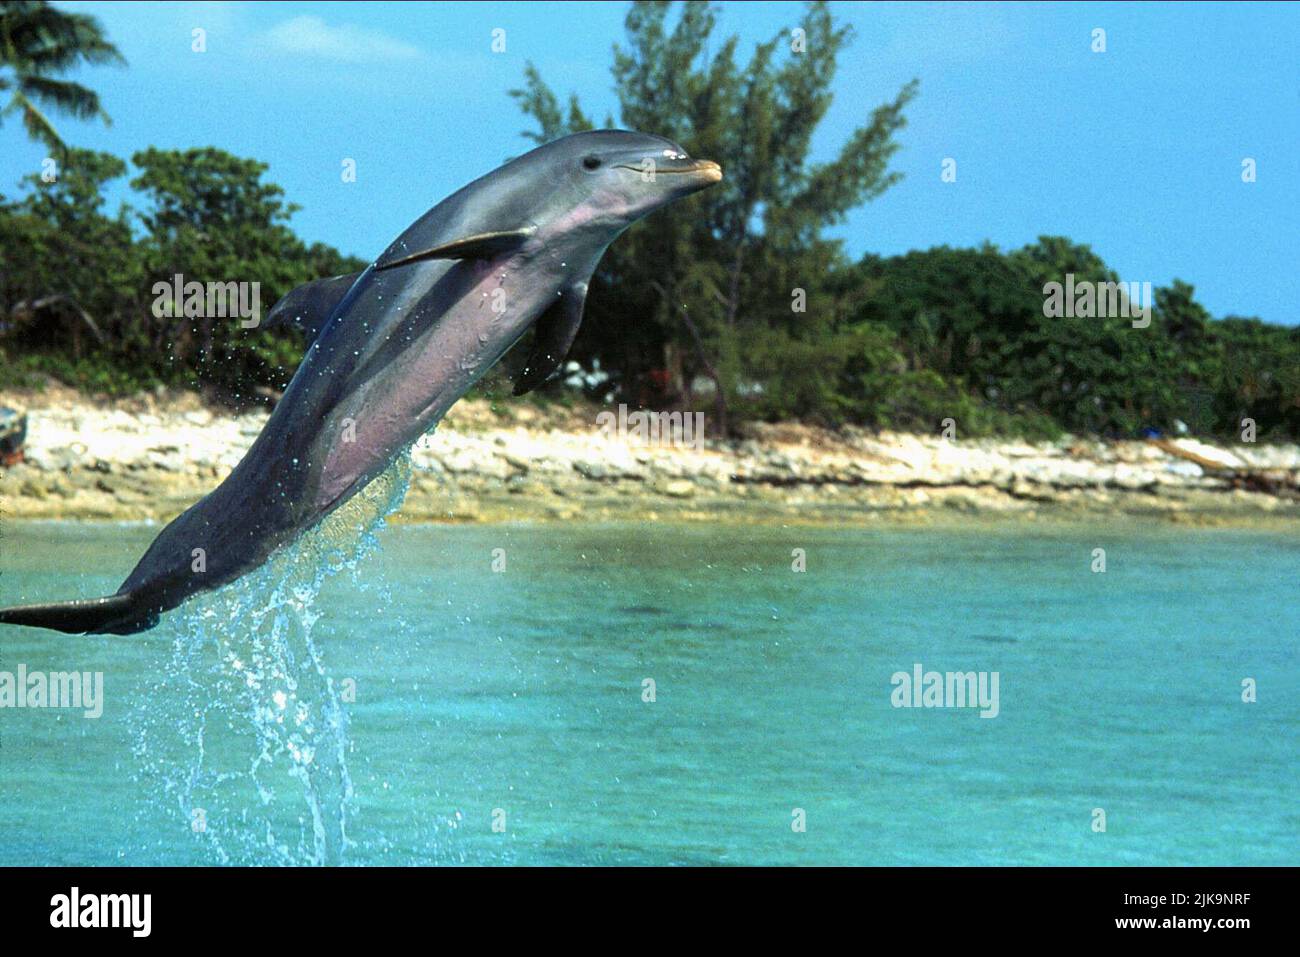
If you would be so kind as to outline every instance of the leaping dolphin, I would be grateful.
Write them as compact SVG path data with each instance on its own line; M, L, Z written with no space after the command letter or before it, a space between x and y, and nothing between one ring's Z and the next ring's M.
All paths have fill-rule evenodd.
M65 632L131 634L156 626L161 615L198 592L219 588L256 568L376 478L408 447L435 425L455 402L536 323L533 349L515 384L516 396L539 385L559 367L577 334L589 279L606 249L627 227L653 210L722 180L719 164L695 160L670 139L635 132L610 130L574 134L539 147L462 188L424 214L363 273L312 282L285 295L266 320L297 322L312 339L304 358L262 432L225 482L166 526L114 596L0 609L0 622L49 628ZM197 550L202 549L204 572L195 571Z

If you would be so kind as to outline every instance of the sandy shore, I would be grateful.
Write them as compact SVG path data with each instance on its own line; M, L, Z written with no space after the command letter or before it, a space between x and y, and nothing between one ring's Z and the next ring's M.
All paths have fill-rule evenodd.
M927 521L956 514L1011 518L1131 515L1204 523L1300 520L1300 503L1293 491L1300 479L1300 447L1241 444L1225 448L1182 439L1177 447L1205 465L1146 442L1074 440L1037 444L1011 440L947 441L937 436L823 430L797 425L757 426L744 439L683 448L606 434L596 422L597 407L547 411L516 402L499 415L482 402L464 402L413 451L415 474L399 521L656 520L857 523L881 520ZM41 393L0 395L0 402L27 410L30 419L25 461L0 471L0 508L6 518L166 521L216 486L242 456L266 421L266 411L234 415L204 406L194 394L151 395L114 402L97 402L54 387ZM1266 477L1271 492L1242 477Z

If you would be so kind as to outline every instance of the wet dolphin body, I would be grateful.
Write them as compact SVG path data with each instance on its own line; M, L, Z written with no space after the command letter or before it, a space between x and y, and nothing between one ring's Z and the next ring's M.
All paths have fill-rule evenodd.
M132 633L154 627L161 614L195 594L230 582L264 563L276 549L294 540L384 471L403 450L428 431L467 390L536 323L534 347L514 389L520 395L545 380L562 362L578 331L588 280L607 247L630 224L655 209L721 180L718 164L693 160L676 144L660 137L625 131L596 131L571 135L533 150L463 188L424 214L363 273L313 282L289 293L267 319L296 321L315 339L261 434L225 481L163 530L116 594L102 598L0 609L0 621L79 633Z

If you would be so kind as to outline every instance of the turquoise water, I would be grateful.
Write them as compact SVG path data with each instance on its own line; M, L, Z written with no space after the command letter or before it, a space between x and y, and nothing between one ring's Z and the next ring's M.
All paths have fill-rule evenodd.
M174 614L145 636L73 638L13 627L0 630L0 669L103 671L106 703L101 719L53 710L0 710L0 864L324 863L715 864L1297 864L1300 545L1291 534L1235 531L1111 525L882 529L597 525L389 528L366 557L318 583L302 568L276 567L260 580ZM5 523L0 598L34 600L111 592L156 532L155 528ZM985 720L975 709L893 708L890 675L924 669L999 673L999 716ZM1242 679L1256 679L1258 702L1242 703ZM1091 572L1095 547L1106 548L1106 573ZM791 571L794 548L806 549L807 572ZM1106 832L1093 832L1095 808L1106 812ZM654 679L654 701L643 701L644 679ZM807 830L791 828L800 808Z

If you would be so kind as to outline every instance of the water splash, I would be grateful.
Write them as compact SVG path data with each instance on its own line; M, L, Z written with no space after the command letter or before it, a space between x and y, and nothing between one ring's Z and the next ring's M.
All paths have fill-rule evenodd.
M343 691L327 671L313 633L319 614L314 603L324 581L342 571L356 571L360 561L377 547L376 533L403 501L412 475L409 453L404 453L392 467L300 539L253 573L228 586L188 602L174 615L175 633L169 665L136 709L135 751L141 779L178 814L177 825L191 831L216 862L234 864L343 864L351 843L347 830L356 804L348 762L350 747Z

